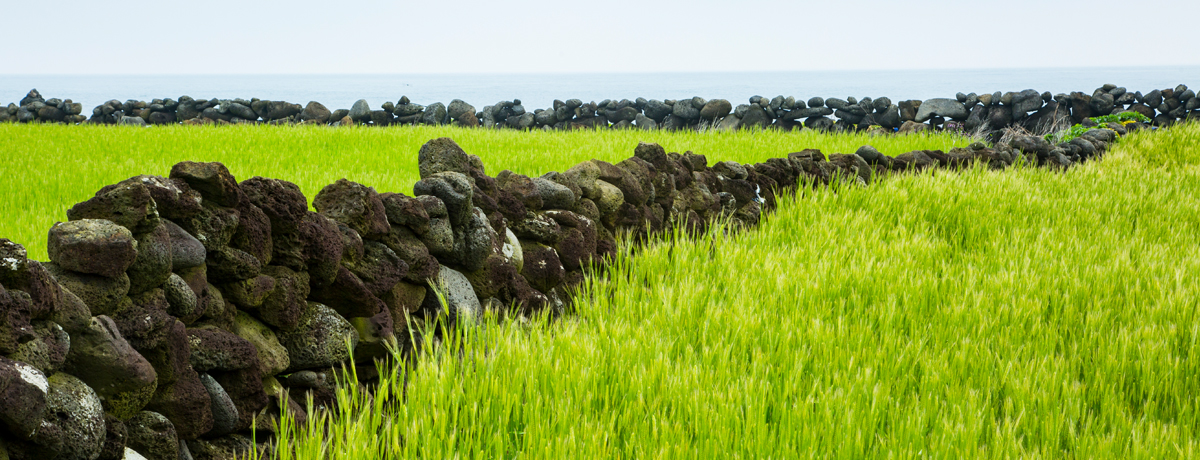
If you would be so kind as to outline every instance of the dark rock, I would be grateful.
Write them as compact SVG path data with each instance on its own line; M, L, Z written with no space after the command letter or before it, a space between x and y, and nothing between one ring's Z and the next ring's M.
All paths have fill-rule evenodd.
M918 122L924 122L936 115L948 118L961 119L966 119L969 115L963 104L952 99L938 98L927 100L921 103L915 116L914 120ZM905 110L901 107L902 112Z
M370 121L371 111L369 104L365 99L358 99L347 114L353 121L362 123Z
M280 342L288 351L290 362L287 372L305 369L313 369L333 366L348 360L354 347L358 341L358 334L351 324L329 307L315 302L309 302L295 330L280 332L278 336Z
M307 201L300 189L293 183L276 179L270 179L256 176L241 183L240 187L250 203L259 208L269 220L272 232L294 232L308 209Z
M329 123L332 114L326 106L316 101L310 101L304 108L300 115L300 121L314 121L321 124Z
M213 281L226 283L254 278L259 275L262 265L258 258L251 254L238 249L227 247L223 247L216 250L211 250L206 253L207 276Z
M136 235L137 251L134 263L128 267L127 273L130 279L130 293L137 294L162 285L171 274L173 266L173 249L169 230L165 225L161 224L152 231ZM163 223L170 223L164 219Z
M855 154L868 163L873 164L878 163L882 159L883 155L872 146L866 144L858 149Z
M382 201L374 188L339 178L338 181L324 187L313 200L313 206L318 212L335 221L343 223L368 239L377 239L387 235L389 228L387 214Z
M522 243L524 265L521 274L532 286L540 291L545 292L562 283L565 274L565 270L557 253L553 248L531 241Z
M727 116L732 110L732 106L729 101L722 99L713 99L715 100L708 101L700 111L700 117L704 119L712 120Z
M769 122L769 119L765 111L759 106L753 105L748 108L745 114L741 117L740 126L743 129L762 128L766 127Z
M10 433L20 439L32 440L42 423L42 415L47 404L49 385L45 375L39 370L25 363L0 357L0 403L4 409L0 411L0 425L6 429L6 436Z
M125 340L114 321L107 316L101 315L92 318L88 329L72 337L72 345L65 364L66 371L82 380L97 392L103 402L105 411L122 419L131 417L147 404L157 388L157 373L150 363Z
M250 343L254 348L257 354L257 365L261 375L276 375L289 367L290 359L286 348L280 343L276 334L272 329L244 312L239 312L235 318L230 331ZM299 313L296 320L291 327L295 327L299 320Z
M899 102L898 106L900 113L900 118L902 122L915 120L919 109L922 104L922 101L912 100L908 100Z
M105 439L99 455L95 460L121 460L125 458L127 432L124 423L119 419L108 414L105 414Z
M205 263L206 251L203 245L197 239L173 222L164 219L161 224L167 231L171 246L171 256L172 270L178 270L201 266Z
M1041 108L1043 103L1041 95L1035 90L1027 89L1017 93L1013 93L1011 102L1004 104L1011 106L1014 120L1023 119L1030 112L1036 111Z
M123 273L119 277L112 278L78 273L64 270L55 264L46 264L46 268L63 287L70 291L86 304L93 315L102 315L112 313L120 308L122 303L129 291L130 284L128 276Z
M149 411L141 411L124 423L127 431L126 446L140 454L148 460L182 460L179 454L180 444L174 425L165 417L161 414Z
M253 344L238 336L215 326L203 326L205 327L187 329L187 336L190 347L190 357L189 362L193 369L199 372L224 371L234 371L258 366L258 354Z
M456 172L466 175L470 175L470 161L467 154L451 138L438 138L426 142L418 152L418 161L420 177L424 179L442 172Z
M445 106L439 102L435 102L425 108L423 114L420 118L420 123L427 125L438 125L445 124L447 112Z
M69 220L99 219L107 220L127 228L134 233L140 233L152 230L160 221L157 208L148 188L140 183L123 183L104 187L98 191L94 197L88 200L74 205L67 213Z
M182 179L194 190L200 193L205 200L211 200L217 205L229 207L236 207L242 198L242 193L235 178L223 164L215 162L203 163L184 161L173 166L170 175L172 179Z
M64 223L58 223L49 231L48 250L50 259L65 269L81 273L98 275L111 278L121 276L134 262L138 255L137 244L130 230L106 220L83 219Z
M476 111L475 107L459 99L453 99L447 108L447 116L452 120L460 120L464 115L469 113L473 117Z
M456 228L464 226L470 218L474 205L472 200L473 196L473 189L471 179L461 173L447 171L434 174L417 182L414 186L414 194L419 197L427 195L436 197L444 203L447 210L451 225Z
M208 374L202 373L198 376L201 383L210 397L210 406L213 418L212 428L205 436L218 437L232 433L236 430L239 414L232 400L219 383Z
M45 414L40 431L50 428L44 425L50 425L62 434L63 444L55 458L89 460L98 457L105 440L105 419L100 399L93 390L77 378L62 372L47 377L48 388Z

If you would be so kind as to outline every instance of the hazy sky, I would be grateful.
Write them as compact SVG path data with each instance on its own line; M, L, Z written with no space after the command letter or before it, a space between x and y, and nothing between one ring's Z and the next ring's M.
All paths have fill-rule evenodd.
M0 48L0 74L277 74L631 72L1134 66L1200 64L1200 0L976 1L794 0L688 1L608 0L594 1L421 1L335 0L53 1L0 0L7 38Z

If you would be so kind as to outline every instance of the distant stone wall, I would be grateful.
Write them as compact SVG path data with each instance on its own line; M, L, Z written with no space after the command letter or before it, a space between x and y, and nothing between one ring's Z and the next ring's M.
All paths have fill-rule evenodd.
M1060 169L1098 156L1116 139L1116 131L1094 129L1073 142L1076 152L1035 137L1019 138L993 149L978 143L962 150L908 152L891 157L865 145L852 155L806 150L755 164L711 163L704 155L668 153L657 144L639 144L632 157L615 164L594 160L536 178L505 171L489 177L480 160L446 138L431 140L417 153L420 175L412 196L384 192L342 179L320 190L311 209L296 184L257 176L238 182L222 164L185 162L175 165L167 176L140 175L106 187L67 211L68 220L48 230L49 263L29 260L22 246L0 238L0 458L43 459L225 459L254 447L248 436L254 423L260 441L269 438L281 409L304 421L307 393L321 406L332 401L334 374L353 357L360 366L358 375L369 381L374 374L373 360L389 358L388 343L407 355L416 349L422 325L437 318L457 319L489 311L502 316L569 313L572 294L589 270L600 270L617 253L618 235L636 243L675 230L696 234L723 219L733 228L754 228L780 195L841 181L868 185L882 176L932 168L962 168L979 162L1000 170L1019 160ZM444 293L445 308L433 289Z
M528 111L519 100L504 101L478 109L458 98L446 105L438 102L423 106L403 97L396 103L388 102L373 110L365 100L358 100L351 108L331 111L315 100L304 106L294 103L253 99L196 99L186 96L148 101L110 101L94 108L90 119L83 115L81 104L59 99L45 100L35 89L19 102L0 110L0 122L53 122L111 124L244 123L364 125L381 126L414 124L523 129L708 129L731 130L753 128L838 130L864 130L877 126L887 130L956 129L985 132L1017 126L1033 131L1079 123L1089 117L1131 111L1143 114L1157 126L1167 126L1180 120L1200 118L1200 100L1185 85L1142 93L1108 84L1089 93L1056 94L1032 90L978 95L958 93L954 98L894 101L887 98L837 98L751 97L748 104L735 105L724 99L648 100L642 98L583 103L579 98L553 102L553 107Z

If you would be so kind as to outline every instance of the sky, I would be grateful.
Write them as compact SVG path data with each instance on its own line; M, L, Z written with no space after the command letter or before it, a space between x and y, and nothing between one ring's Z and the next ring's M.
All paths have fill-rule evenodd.
M583 73L1017 68L1200 65L1200 0L981 1L787 0L596 1L481 1L275 0L121 1L67 0L53 1L0 0L0 14L9 36L0 47L0 74L146 75Z

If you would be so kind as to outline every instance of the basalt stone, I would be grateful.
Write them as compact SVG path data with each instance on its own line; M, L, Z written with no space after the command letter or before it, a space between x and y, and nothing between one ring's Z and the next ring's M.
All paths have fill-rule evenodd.
M531 180L541 200L542 204L541 208L548 209L570 209L574 206L575 196L568 187L540 177Z
M470 113L472 116L476 113L475 107L459 99L453 99L447 107L447 116L453 120L460 120L464 114Z
M620 188L624 200L635 205L640 205L645 203L649 199L648 192L641 187L641 182L632 174L628 171L615 165L599 160L592 160L592 163L596 165L600 170L599 179Z
M256 176L241 183L240 187L250 202L261 210L270 221L272 232L290 232L295 231L298 222L302 220L308 209L307 201L300 189L293 183L281 180L265 178Z
M969 115L965 123L965 129L968 131L974 131L985 126L989 119L988 115L989 111L989 107L982 105L975 105L971 110Z
M262 210L247 200L243 200L237 207L239 219L229 243L230 247L242 250L254 256L263 265L270 264L273 251L272 228L269 218Z
M837 167L846 174L858 178L865 184L869 185L871 181L871 175L872 169L864 159L854 154L847 155L837 154L831 154L829 157L829 162Z
M274 291L276 282L274 278L270 276L261 274L254 277L223 284L220 287L225 299L243 308L254 308L259 307L268 296Z
M86 304L75 295L65 288L58 286L60 291L60 301L57 307L51 314L49 319L60 325L66 331L72 336L83 332L87 330L89 326L91 317L91 313Z
M1035 154L1040 158L1045 158L1054 147L1043 138L1039 136L1020 136L1013 139L1011 143L1012 147L1022 152L1030 154Z
M426 107L422 115L419 120L421 124L430 125L438 125L445 124L447 120L446 106L439 102L436 102Z
M100 395L106 411L124 419L130 417L149 401L156 388L157 373L150 363L126 341L113 320L106 316L93 317L87 330L74 336L72 346L67 358L65 370L83 380Z
M471 179L461 173L448 171L434 174L417 182L414 186L414 194L418 196L430 195L438 198L445 204L451 224L455 228L464 226L470 218L474 205L472 201L473 195L473 188Z
M231 330L235 334L251 344L256 352L257 358L256 364L260 370L261 375L275 375L290 367L290 358L287 350L280 342L275 332L271 328L244 312L239 312L235 318ZM299 321L299 315L297 315L296 325ZM307 309L307 302L304 308Z
M321 124L328 123L332 114L326 106L316 101L310 101L304 108L300 115L300 121L307 121L311 120Z
M194 190L200 193L205 200L211 200L217 205L235 208L242 198L242 193L235 178L223 164L215 162L204 163L185 161L173 166L170 175L171 179L182 179Z
M146 411L141 411L124 423L127 432L126 446L140 454L148 460L183 460L180 454L180 443L174 425L164 416L156 412Z
M169 276L166 282L162 284L163 291L168 303L168 313L175 317L184 318L190 318L195 315L198 304L198 299L196 293L184 279L176 274L168 272Z
M858 149L855 154L868 163L874 164L881 160L882 154L872 146L866 145Z
M175 223L168 220L162 220L162 226L167 232L171 247L171 270L181 270L205 265L206 251L202 243Z
M258 354L253 344L246 340L234 334L214 326L204 326L199 328L187 328L187 336L190 347L190 357L189 362L193 369L199 372L222 371L233 371L260 365L257 360Z
M222 247L216 250L209 250L206 255L207 275L209 279L219 283L227 283L250 279L259 275L262 265L258 258L244 251L228 247Z
M465 225L454 229L454 250L446 258L445 263L457 266L468 272L479 270L488 255L499 251L499 237L492 227L487 217L480 208L474 208L470 218Z
M323 188L314 199L313 204L317 211L333 220L347 225L368 239L377 239L387 234L389 226L383 202L374 188L343 179Z
M428 305L423 306L439 312L445 312L453 318L475 318L481 311L481 305L468 278L460 272L442 265L438 274L430 283L430 287L442 295L440 296L428 292L425 301ZM446 304L444 306L440 304L439 297L445 300Z
M572 167L559 176L564 181L569 188L579 188L583 197L593 199L600 197L600 190L596 184L601 174L600 168L595 164L589 161L578 164Z
M54 263L47 263L47 267L36 261L27 259L25 247L6 239L0 238L0 283L0 292L4 291L3 286L24 291L23 297L28 301L27 318L38 319L46 318L59 308L61 303L61 289L55 281L56 272L52 273L48 268L54 268L61 271Z
M352 107L348 113L348 115L353 121L362 123L370 121L371 110L368 102L364 99L358 99L352 106Z
M99 190L93 198L74 205L67 213L69 220L94 219L107 220L127 228L134 233L140 233L152 230L159 222L157 207L147 187L140 183L131 183L127 182L104 187Z
M255 446L251 438L235 433L229 435L210 439L206 438L189 440L187 444L195 460L236 460L246 458Z
M297 327L290 331L279 332L278 337L280 342L288 351L290 364L286 372L293 372L298 370L330 367L346 361L350 358L353 347L357 345L358 339L357 332L350 323L332 309L316 302L309 302Z
M895 157L894 170L923 170L935 166L937 162L923 151L914 151L901 154Z
M547 291L561 283L566 273L557 252L551 247L530 241L522 243L524 265L521 274L533 287L543 292Z
M138 255L137 243L132 234L128 229L106 220L92 219L84 219L57 224L49 231L48 250L51 260L65 269L81 273L100 275L110 278L120 276L133 264Z
M105 414L105 438L103 445L99 454L95 460L123 460L126 456L126 449L125 445L126 441L127 433L124 423L119 419L108 414Z
M171 219L188 219L201 211L202 196L190 187L187 183L179 179L171 179L160 176L142 175L130 178L118 184L140 184L146 188L155 203L157 211L162 218Z
M128 273L131 285L130 292L136 294L162 285L171 274L173 266L173 248L168 227L160 224L152 231L137 235L137 255L135 261L128 269Z
M285 267L275 266L268 266L263 268L264 274L259 278L268 278L272 280L270 284L271 289L263 294L258 304L248 307L253 314L265 322L281 329L290 329L298 323L300 314L306 306L306 299L310 291L310 279L307 272L295 272Z
M625 196L619 188L605 181L597 180L595 185L599 190L599 195L595 201L596 205L599 209L602 216L614 213L625 201Z
M386 217L390 225L404 225L418 234L423 234L429 231L429 217L420 201L413 197L397 193L382 193L380 198L384 205Z
M257 414L269 404L268 396L264 391L263 376L259 371L257 366L252 366L232 372L213 372L212 376L226 392L238 412L238 416L234 424L234 431L244 431L250 428Z
M216 380L206 373L200 373L199 379L209 396L213 422L212 428L204 435L212 437L219 437L234 432L236 428L239 415L237 409L229 396Z
M393 115L389 111L383 110L375 110L370 112L370 120L373 125L378 126L387 126L393 123Z
M713 171L720 175L733 179L745 179L748 177L748 173L745 167L737 162L729 161L722 161L713 166Z
M407 282L402 282L397 284L389 294L383 297L385 303L392 316L393 323L398 327L407 323L407 316L418 311L426 296L427 288L423 285L419 285Z
M55 458L70 460L92 460L98 456L104 445L106 425L101 401L93 389L77 378L65 373L56 373L46 379L48 386L44 416L40 430L47 429L46 425L50 425L62 434L63 443Z
M367 317L375 315L384 308L382 301L375 297L361 279L346 267L341 266L333 282L329 286L313 287L311 294L311 298L326 304L343 317Z
M359 278L370 293L376 297L380 297L391 290L394 285L404 278L408 270L408 266L406 262L400 259L398 255L384 244L379 242L369 241L364 243L364 251L363 256L359 262L350 267L351 271Z
M439 264L437 259L430 253L430 249L408 228L394 225L387 238L382 241L403 261L409 266L404 279L416 283L423 283L437 274ZM445 218L431 219L431 222L441 221L442 225L431 225L431 230L425 236L434 236L441 234L441 239L446 239L439 244L453 249L453 234L448 222Z
M766 127L770 120L766 112L760 106L754 105L756 106L751 106L741 118L740 125L741 129L760 128Z
M6 358L0 356L0 401L3 405L0 415L0 427L7 429L6 438L10 433L18 439L36 440L37 431L42 427L42 415L45 411L49 394L49 383L44 373L28 364Z
M963 104L952 99L940 98L936 98L925 101L921 103L915 116L914 120L918 122L923 122L927 121L934 116L940 116L948 118L965 119L969 115Z
M42 320L36 320L31 323L33 338L17 346L15 351L8 355L10 358L27 363L47 374L52 374L61 369L70 345L70 337L62 327L52 321Z
M171 336L171 329L178 321L167 313L169 306L163 290L155 289L132 297L126 307L112 314L112 318L123 336L134 348L140 352L155 348L166 341L172 340ZM175 336L174 340L183 340Z
M665 104L661 101L657 100L648 100L644 108L644 115L657 123L661 123L666 117L668 115L672 113L672 107Z
M513 173L507 170L499 172L496 178L496 184L502 190L507 192L522 204L526 210L535 211L540 210L543 206L543 199L539 189L532 179L527 176Z
M388 348L395 348L397 341L391 312L385 310L372 317L349 318L350 322L355 329L360 339L354 350L354 361L359 362L370 362L374 360L391 356Z
M524 239L537 241L546 244L555 244L561 236L561 230L558 224L553 219L543 214L528 213L525 219L511 222L508 228L519 237Z
M73 293L86 304L93 315L111 314L121 308L123 300L129 291L130 284L128 276L123 273L117 277L113 278L84 274L64 270L52 263L45 266L62 286Z

